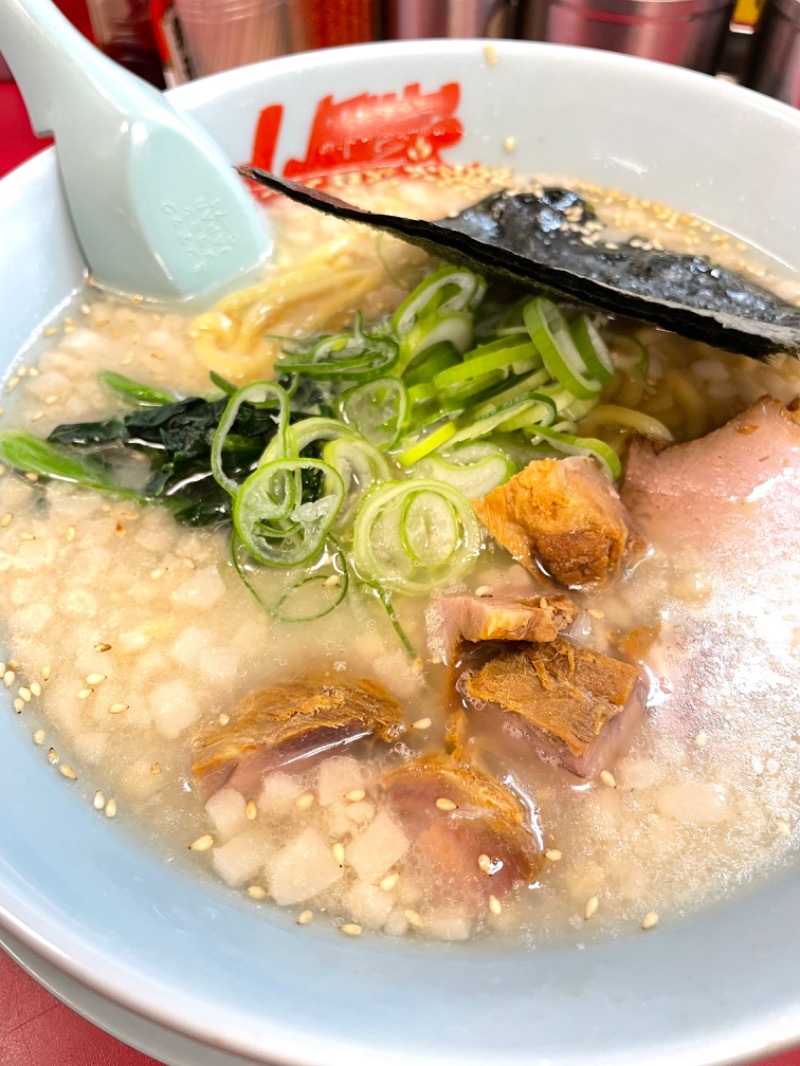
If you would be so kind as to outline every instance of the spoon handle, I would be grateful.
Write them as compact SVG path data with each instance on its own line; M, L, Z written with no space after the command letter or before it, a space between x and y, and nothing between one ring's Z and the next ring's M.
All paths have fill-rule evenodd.
M0 49L12 72L25 101L32 125L37 135L43 137L56 132L61 102L71 94L77 97L88 89L103 87L117 99L124 95L129 83L127 71L122 79L118 66L104 55L81 34L50 0L0 0ZM76 110L73 102L69 110Z

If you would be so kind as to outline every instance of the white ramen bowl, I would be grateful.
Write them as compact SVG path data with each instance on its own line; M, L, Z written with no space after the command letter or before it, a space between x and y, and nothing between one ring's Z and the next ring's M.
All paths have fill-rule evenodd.
M0 718L0 937L55 991L100 1024L167 1062L194 1066L257 1062L311 1066L391 1066L413 1062L452 1066L521 1066L707 1064L768 1054L800 1038L798 965L800 865L689 918L589 945L526 949L512 941L440 945L366 936L356 942L321 924L299 931L289 914L250 903L229 890L195 878L132 826L100 817L92 810L90 774L69 786L30 741L30 724L9 709ZM418 158L431 148L449 162L512 165L520 171L571 174L658 200L710 220L800 272L800 204L795 163L800 156L800 114L765 98L703 76L615 55L516 42L435 41L362 47L283 58L185 86L173 96L215 135L234 162L250 161L257 117L267 107L259 153L280 172L290 158L310 165L325 136L311 137L312 119L338 121L343 110L319 103L332 93L334 105L367 94L399 94L417 82L429 113L412 121ZM0 318L4 369L83 280L83 267L60 192L53 152L48 150L0 183ZM400 104L390 95L362 140L379 162L409 144Z

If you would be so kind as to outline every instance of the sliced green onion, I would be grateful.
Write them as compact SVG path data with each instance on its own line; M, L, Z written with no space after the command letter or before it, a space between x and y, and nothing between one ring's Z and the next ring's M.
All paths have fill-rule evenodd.
M104 385L127 402L137 407L154 407L176 402L181 398L177 393L160 389L156 387L142 384L115 372L108 371L100 374L99 378Z
M493 413L501 407L525 394L540 390L546 394L546 389L541 387L552 380L549 373L545 368L516 379L508 379L511 383L494 392L479 402L479 406L472 408L470 412L474 418L480 418Z
M420 383L410 387L407 392L409 402L413 405L433 398L436 394L435 386L431 383Z
M397 341L384 329L376 329L370 332L364 332L359 314L351 331L325 336L317 340L309 351L308 345L301 345L296 351L284 353L275 366L277 373L299 373L314 379L367 381L384 375L394 367L400 357Z
M211 470L217 483L235 498L240 487L236 481L228 477L223 468L223 450L225 441L233 426L240 407L244 403L249 403L255 406L278 406L279 410L277 430L272 442L278 459L287 456L287 433L289 422L289 397L283 388L273 382L255 382L237 390L229 399L213 437L211 449Z
M574 343L583 361L589 372L601 385L605 384L613 378L615 369L612 357L605 342L589 316L581 313L570 325L570 333Z
M425 349L425 358L415 360L413 365L405 370L403 374L403 379L408 388L417 384L430 382L436 373L461 362L461 353L448 341L444 341Z
M355 510L362 497L378 482L389 480L391 476L387 461L381 452L364 439L349 439L341 438L327 442L322 449L322 459L333 467L341 478L345 488L345 502L337 518L336 524L339 529L345 528L349 525Z
M364 498L356 514L353 535L352 557L359 573L365 580L386 590L415 595L458 581L472 565L482 546L481 528L466 497L452 486L429 479L414 479L404 482L394 482L376 486Z
M15 430L5 430L0 433L0 458L10 466L16 469L41 476L73 483L98 491L107 491L129 499L141 499L141 493L117 485L104 468L88 459L78 458L38 437L23 431Z
M433 382L437 390L443 391L454 385L475 379L498 370L506 370L516 364L525 364L525 372L542 363L536 349L528 339L525 343L515 343L510 339L502 338L498 341L484 345L467 354L461 364L444 370L434 376Z
M402 466L409 467L440 447L456 435L456 426L451 422L447 422L419 441L404 450L397 458L397 462Z
M358 431L364 438L377 447L386 450L394 445L406 420L410 396L400 378L381 378L357 386L345 393L339 400L339 411L343 420Z
M535 297L525 305L523 316L533 343L539 351L546 367L554 378L574 397L587 400L600 391L600 384L590 372L573 340L566 320L554 302L544 297Z
M539 427L531 443L537 444L541 441L548 443L557 451L567 455L576 456L589 456L597 459L612 481L618 480L622 472L620 460L615 451L606 443L595 438L587 437L582 437L548 428Z
M362 580L362 587L369 590L378 598L385 610L391 624L407 655L412 659L417 659L417 654L400 621L389 594L378 585Z
M605 425L615 425L624 427L651 439L667 442L671 442L675 439L669 429L659 420L643 412L630 408L609 404L602 404L594 407L590 413L585 417L583 428L588 431L595 427Z
M414 326L400 342L400 355L396 371L402 375L415 371L421 356L445 343L459 354L465 352L473 342L472 316L468 312L452 311L448 312L436 312L427 316Z
M450 443L455 444L480 439L497 430L503 432L507 430L509 424L527 426L534 424L551 424L556 416L556 407L554 401L543 393L534 392L525 394L502 405L484 417L468 423L453 435ZM469 417L468 411L463 418Z
M266 565L278 567L302 566L319 554L342 506L345 496L344 482L338 472L326 462L308 458L285 458L261 465L243 483L234 501L233 519L237 534L246 548L256 560ZM324 495L312 501L303 500L303 474L316 471L322 474L326 490Z
M303 622L316 620L330 613L345 599L349 585L349 571L345 554L336 541L331 537L319 559L286 582L275 603L276 574L274 569L263 566L255 561L236 534L231 539L231 555L234 567L242 581L263 609L278 621Z
M420 461L410 472L412 477L422 477L444 482L458 489L468 498L473 499L484 496L493 489L505 483L516 472L517 467L508 454L497 446L485 443L463 445L441 456L430 456Z
M419 319L434 310L442 312L459 311L474 312L486 292L486 282L482 277L467 270L454 266L445 266L430 275L412 291L396 310L392 319L392 326L397 336L402 339L408 334Z

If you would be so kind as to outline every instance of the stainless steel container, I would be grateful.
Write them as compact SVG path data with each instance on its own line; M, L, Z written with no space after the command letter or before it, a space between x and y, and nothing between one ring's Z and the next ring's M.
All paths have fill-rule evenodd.
M528 39L585 46L652 59L708 73L713 73L725 39L733 7L733 0L524 0L521 23L521 36Z
M800 108L800 0L767 0L753 41L749 65L743 80L747 86Z
M479 37L515 37L517 14L517 0L385 0L383 15L384 37L388 39L410 39L456 37L466 38Z

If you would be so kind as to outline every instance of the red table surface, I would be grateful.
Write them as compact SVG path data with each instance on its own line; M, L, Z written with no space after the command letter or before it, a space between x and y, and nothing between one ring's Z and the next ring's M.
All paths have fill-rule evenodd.
M0 952L0 1066L157 1066L154 1060L133 1050L94 1027L58 1001ZM37 139L30 128L21 98L13 83L0 83L0 177L22 162L46 143ZM766 1061L760 1066L800 1066L800 1049Z

